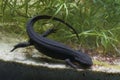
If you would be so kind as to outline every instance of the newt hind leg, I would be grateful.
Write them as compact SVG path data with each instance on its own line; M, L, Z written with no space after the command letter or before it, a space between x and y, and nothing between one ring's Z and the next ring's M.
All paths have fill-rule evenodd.
M19 48L22 48L27 47L32 45L32 41L30 40L27 42L22 42L15 45L14 48L9 52L13 52L15 49ZM53 33L55 33L56 29L52 28L49 29L41 35L44 37L48 37L47 36Z
M13 52L15 49L20 48L26 47L31 45L30 42L24 42L16 44L12 50L9 52Z

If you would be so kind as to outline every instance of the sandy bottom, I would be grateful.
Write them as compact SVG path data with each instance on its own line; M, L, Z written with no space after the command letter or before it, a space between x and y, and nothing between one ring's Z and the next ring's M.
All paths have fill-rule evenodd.
M22 63L30 65L43 66L43 67L56 68L60 68L62 69L67 68L71 68L65 65L67 64L64 64L64 61L59 63L59 61L57 62L53 60L50 59L49 61L49 59L45 61L40 59L41 56L42 58L42 56L38 51L33 48L31 49L33 50L26 48L28 49L24 48L23 50L23 48L15 50L14 52L10 52L10 51L16 43L18 43L22 41L26 41L20 38L17 38L17 36L10 36L6 34L6 35L1 33L0 36L0 60L9 61L15 62ZM115 69L111 67L107 67L94 65L95 66L92 66L91 70L96 71L111 72L116 72L114 73L120 72L120 69ZM120 64L118 64L119 65L120 67Z

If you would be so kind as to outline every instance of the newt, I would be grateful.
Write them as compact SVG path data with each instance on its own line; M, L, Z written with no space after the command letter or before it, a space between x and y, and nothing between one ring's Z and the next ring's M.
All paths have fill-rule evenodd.
M56 59L63 60L69 65L74 68L84 68L82 69L90 68L93 64L91 57L86 53L81 52L76 50L74 50L71 48L67 46L62 43L52 40L47 38L46 36L53 32L52 29L41 35L39 35L34 31L33 27L36 21L46 19L51 19L57 21L58 21L64 24L68 27L70 28L76 33L75 29L67 23L64 21L58 18L46 15L38 15L40 16L36 16L29 20L27 24L26 31L27 29L27 33L29 37L30 38L28 42L26 42L20 43L13 47L15 48L10 51L13 51L18 48L23 47L31 46L32 45L40 52L48 56ZM77 34L76 34L77 36L79 35Z

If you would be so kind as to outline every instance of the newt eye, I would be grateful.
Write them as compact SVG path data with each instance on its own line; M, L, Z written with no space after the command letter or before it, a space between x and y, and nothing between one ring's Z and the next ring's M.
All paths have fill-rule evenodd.
M87 69L91 68L91 67L85 64L84 64L77 62L71 62L78 67L80 69Z
M77 67L81 69L85 69L90 68L90 66L86 64L83 60L76 57L75 59L76 60L72 62L73 64L77 66Z
M77 62L73 62L74 65L79 66L81 65Z

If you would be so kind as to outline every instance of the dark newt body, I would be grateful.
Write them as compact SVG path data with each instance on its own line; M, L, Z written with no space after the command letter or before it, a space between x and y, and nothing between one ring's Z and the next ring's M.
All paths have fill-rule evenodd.
M60 59L60 60L64 60L71 66L75 68L78 68L78 66L77 66L73 63L77 63L83 68L89 68L93 63L92 64L92 60L89 56L89 55L86 54L72 49L67 46L66 46L63 44L49 39L44 36L47 34L47 35L51 32L53 31L49 31L49 32L44 34L45 35L39 35L35 32L34 31L33 26L36 21L44 19L50 19L55 20L61 22L66 25L70 28L74 30L75 31L70 25L63 21L55 17L44 15L41 16L37 16L31 19L27 24L27 32L30 39L30 40L24 47L31 45L34 45L36 49L44 54L53 58Z

